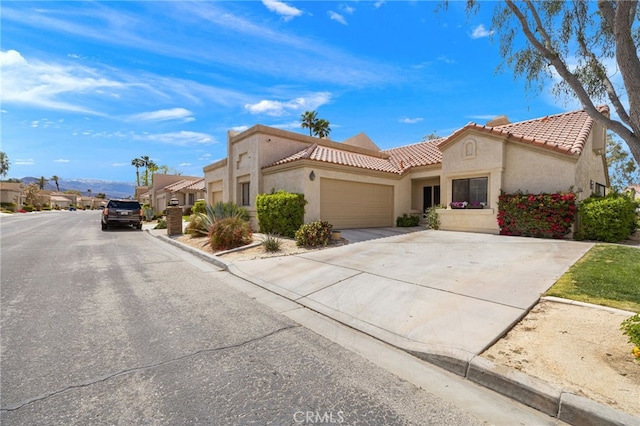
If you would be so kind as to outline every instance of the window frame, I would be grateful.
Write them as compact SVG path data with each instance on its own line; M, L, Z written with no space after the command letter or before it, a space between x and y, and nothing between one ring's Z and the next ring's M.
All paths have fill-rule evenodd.
M243 206L250 206L250 182L241 182L240 185L240 205Z
M488 204L488 177L484 176L474 177L458 179L452 179L451 184L451 202L465 202L472 203L477 202L486 205ZM483 182L484 183L483 188L471 188L473 183L478 183ZM484 188L484 193L478 196L479 191L482 191Z

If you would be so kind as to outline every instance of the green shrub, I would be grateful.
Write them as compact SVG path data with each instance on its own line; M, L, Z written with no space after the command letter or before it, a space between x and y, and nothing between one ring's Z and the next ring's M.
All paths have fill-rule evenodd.
M35 209L33 205L30 205L28 204L23 206L23 210L28 211L26 212L31 212Z
M411 227L418 226L419 224L420 218L417 216L412 215L408 215L404 212L403 215L397 218L396 221L396 226L399 227Z
M580 205L579 211L581 222L580 230L576 234L576 239L585 239L608 242L618 242L626 239L637 229L636 215L635 211L639 204L630 198L630 196L613 193L603 197L593 196L584 200Z
M271 194L259 194L256 199L256 208L260 232L268 234L275 234L293 238L300 227L304 222L304 207L307 203L303 194L296 194L283 191L279 191Z
M426 223L427 227L431 229L438 230L440 226L440 221L439 216L437 212L437 206L433 207L430 207L425 211L426 215Z
M263 246L265 251L268 252L277 252L281 250L282 242L282 240L273 235L269 234L264 238L263 242Z
M210 227L209 236L211 246L215 250L228 250L248 244L252 241L252 232L248 222L238 217L230 217L215 221Z
M195 237L209 235L210 228L217 221L228 218L238 218L248 222L249 218L249 213L245 208L238 206L232 202L224 203L220 202L213 206L205 204L204 212L195 213L190 216L189 223L187 226L187 233L188 233Z
M620 328L623 332L624 335L628 336L628 342L634 345L632 352L634 356L640 364L640 314L635 314L635 315L623 321Z
M202 214L192 214L189 219L189 221L185 229L185 232L193 237L200 237L208 235L208 228L202 224L205 220Z
M167 223L166 219L162 218L160 218L157 223L154 229L167 229Z
M149 206L149 205L146 204L142 206L144 218L144 220L148 221L152 221L154 217L154 209Z
M14 212L16 211L16 204L11 202L4 202L0 203L0 208L1 208Z
M332 225L325 221L316 221L302 225L295 233L296 246L310 247L325 246L329 243L331 237Z
M193 214L200 213L206 213L206 204L205 200L197 200L191 208L191 210Z

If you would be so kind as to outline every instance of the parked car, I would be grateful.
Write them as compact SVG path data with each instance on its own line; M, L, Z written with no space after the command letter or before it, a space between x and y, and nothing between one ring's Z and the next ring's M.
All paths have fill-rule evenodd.
M116 225L122 225L133 226L138 229L142 229L143 217L142 208L139 202L134 200L110 200L102 212L101 219L101 223L102 231Z

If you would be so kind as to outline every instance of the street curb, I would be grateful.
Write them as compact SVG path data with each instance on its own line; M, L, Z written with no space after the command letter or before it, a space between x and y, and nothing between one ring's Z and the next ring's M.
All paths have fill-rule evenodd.
M477 356L468 361L441 353L416 351L405 348L364 331L360 331L422 360L466 379L569 424L583 426L627 425L640 424L640 418L581 396L570 393L545 381L506 366L497 364L488 359ZM158 235L146 230L149 234L215 265L224 270L259 287L275 293L317 313L332 319L350 328L354 328L353 326L307 306L279 291L275 291L268 285L255 282L256 277L249 277L237 270L232 263L177 241L165 235ZM557 298L545 297L540 299L553 302L584 305L592 307L593 305ZM604 308L610 310L632 314L633 313L612 308Z
M629 311L616 308L592 304L584 302L561 298L553 296L543 296L540 300L546 301L563 304L585 307L606 311L614 313L632 316L636 314L636 312Z

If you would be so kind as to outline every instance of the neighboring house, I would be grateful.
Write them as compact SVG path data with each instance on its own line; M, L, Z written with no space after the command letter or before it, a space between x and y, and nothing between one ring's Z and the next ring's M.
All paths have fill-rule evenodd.
M202 177L160 174L153 174L152 179L152 184L147 192L140 193L137 199L141 202L149 204L154 210L155 214L162 214L166 209L172 197L177 196L180 205L186 208L190 208L197 199L204 198L204 182Z
M602 193L609 184L605 158L605 129L581 110L511 124L504 116L484 125L470 123L447 137L382 151L363 133L339 143L260 125L256 125L241 133L228 132L227 158L204 167L208 203L232 201L248 209L255 228L255 199L258 194L281 190L304 194L308 203L305 209L305 221L327 220L335 229L394 226L396 218L404 213L421 214L429 207L448 206L452 201L483 202L484 209L453 210L449 207L438 209L442 229L494 233L499 233L496 217L500 191L549 192L574 190L580 201L594 193Z
M0 203L7 204L15 204L15 209L18 210L23 206L24 202L23 189L25 185L20 182L0 182Z
M53 193L50 197L51 204L51 208L67 209L73 204L75 204L75 201L73 201L71 196L68 194Z
M189 213L191 208L197 200L205 198L205 187L204 178L200 178L196 180L190 178L181 180L172 184L168 185L157 192L158 199L165 198L167 205L171 199L175 197L178 201L178 205L183 207L185 214Z

